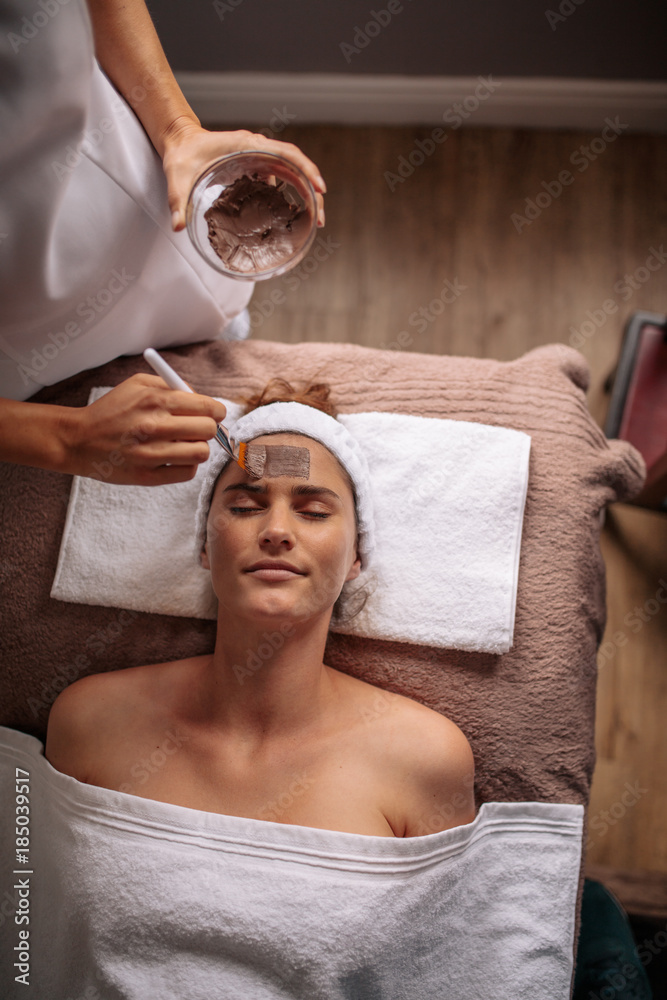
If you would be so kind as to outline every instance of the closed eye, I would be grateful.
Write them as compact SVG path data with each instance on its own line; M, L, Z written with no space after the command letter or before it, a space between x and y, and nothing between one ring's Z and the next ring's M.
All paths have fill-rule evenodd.
M242 514L262 511L265 508L257 507L241 507L235 506L228 509L232 512ZM328 518L331 514L305 510L298 512L309 517L320 518Z

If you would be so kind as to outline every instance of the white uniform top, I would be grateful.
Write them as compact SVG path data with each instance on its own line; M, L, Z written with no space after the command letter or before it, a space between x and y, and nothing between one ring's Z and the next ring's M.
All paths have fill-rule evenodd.
M246 307L255 285L218 275L196 252L186 232L173 233L161 161L135 114L106 77L94 58L92 32L85 0L42 0L35 6L16 0L0 0L0 388L0 396L24 401L41 388L125 354L219 338L232 319ZM136 87L138 99L146 88Z

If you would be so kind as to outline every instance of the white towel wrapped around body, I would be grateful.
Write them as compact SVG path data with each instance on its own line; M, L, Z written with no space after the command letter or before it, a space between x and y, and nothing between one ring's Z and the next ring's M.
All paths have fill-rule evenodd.
M534 802L486 803L470 825L408 839L361 835L204 812L81 783L55 770L44 758L42 744L31 736L0 726L0 788L4 803L14 803L17 776L29 789L29 864L21 866L14 857L14 807L2 811L2 883L12 911L29 912L29 923L5 922L0 967L0 994L7 999L29 995L52 1000L84 997L135 1000L360 1000L423 1000L427 998L517 1000L569 1000L576 902L582 846L583 806ZM18 934L29 929L28 946Z
M339 415L339 420L359 442L367 458L372 483L376 546L372 565L354 585L366 584L371 594L362 613L337 631L373 638L503 654L512 647L523 517L529 474L530 436L520 431L469 422L374 412ZM192 556L197 498L206 463L190 482L160 487L119 486L75 476L51 597L65 601L109 606L163 614L216 619L217 603L208 572L199 566ZM241 407L223 399L229 413L225 423L231 435ZM109 389L98 388L91 391L90 403Z

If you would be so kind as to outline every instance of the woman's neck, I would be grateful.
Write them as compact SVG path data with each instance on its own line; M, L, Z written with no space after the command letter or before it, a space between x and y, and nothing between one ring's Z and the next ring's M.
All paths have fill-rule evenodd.
M194 721L250 748L308 738L322 731L330 719L337 695L336 672L322 663L328 630L329 620L320 619L304 623L257 624L245 622L232 629L219 621L214 653L210 659L203 661L201 669L193 678L191 707Z

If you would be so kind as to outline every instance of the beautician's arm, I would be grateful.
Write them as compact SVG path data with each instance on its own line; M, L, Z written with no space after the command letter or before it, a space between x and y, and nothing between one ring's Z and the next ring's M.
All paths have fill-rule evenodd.
M73 407L0 399L0 461L22 464L59 472L89 477L116 484L159 485L186 481L194 477L199 463L209 458L209 441L226 414L225 406L210 396L169 389L159 376L140 373L128 378L95 402L85 407Z
M191 185L207 165L225 154L246 149L260 149L280 154L301 167L316 189L320 224L324 225L323 194L326 188L315 164L294 145L245 130L222 132L210 132L204 129L185 99L168 64L144 0L88 0L94 34L97 59L111 80L135 111L162 160L168 184L168 197L175 231L185 226L185 206Z

